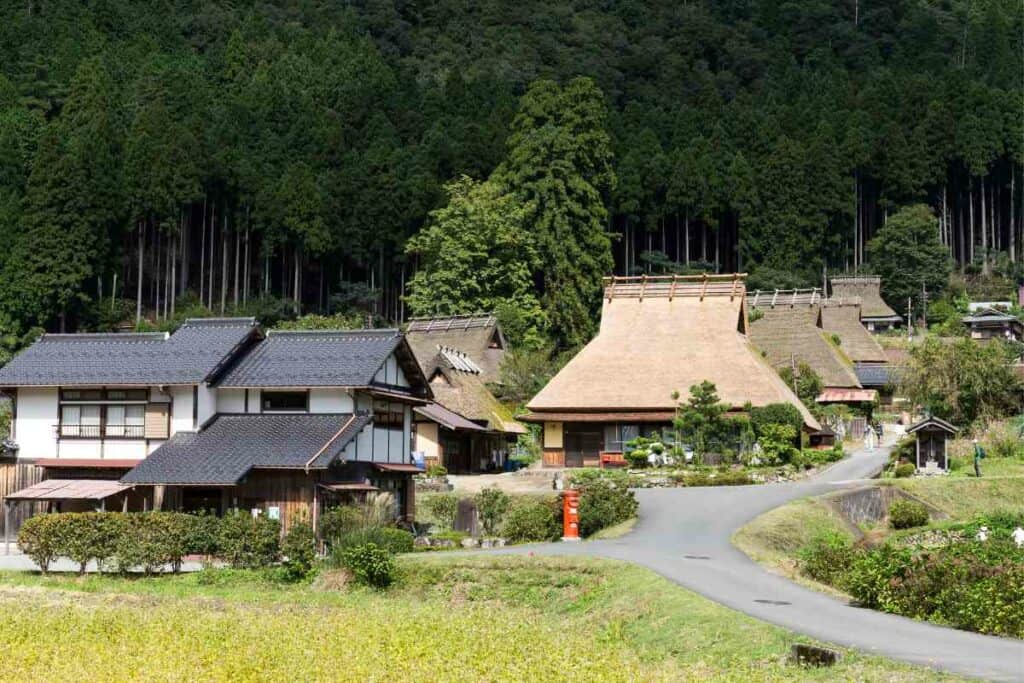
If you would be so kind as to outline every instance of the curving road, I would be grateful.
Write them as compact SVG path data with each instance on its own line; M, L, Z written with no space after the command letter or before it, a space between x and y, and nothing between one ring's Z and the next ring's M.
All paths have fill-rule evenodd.
M960 631L852 606L765 571L730 543L733 533L751 519L790 500L825 493L876 475L886 461L887 448L872 453L860 452L840 462L814 478L797 483L755 486L657 489L639 489L640 518L633 532L619 539L572 544L550 544L506 549L512 552L527 550L540 554L583 554L636 562L693 591L732 608L818 640L963 675L998 681L1024 681L1024 642Z

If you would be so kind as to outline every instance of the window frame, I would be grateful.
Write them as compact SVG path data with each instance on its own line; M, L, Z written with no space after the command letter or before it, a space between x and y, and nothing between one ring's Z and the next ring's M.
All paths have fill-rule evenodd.
M310 394L309 390L260 390L260 412L274 414L296 414L309 413L310 399ZM270 408L267 407L268 400L267 396L301 396L302 400L302 407Z

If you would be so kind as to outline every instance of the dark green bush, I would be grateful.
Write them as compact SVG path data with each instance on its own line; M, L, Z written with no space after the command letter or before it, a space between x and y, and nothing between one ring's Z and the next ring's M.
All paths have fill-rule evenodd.
M370 527L352 531L336 539L333 548L333 554L340 557L343 552L351 547L369 544L373 544L393 554L398 554L412 552L414 548L414 537L412 533L401 529L386 527Z
M889 510L889 522L891 527L895 529L907 529L926 525L929 520L929 514L927 508L922 504L918 502L909 500L898 500L891 504Z
M506 493L496 487L488 487L481 490L474 498L484 533L491 536L497 534L503 518L511 504L511 497Z
M46 514L32 517L25 521L20 528L17 541L19 549L41 568L42 573L47 573L50 564L60 556L60 537L58 525L56 521L59 515L55 514Z
M313 575L316 561L316 539L311 525L302 520L292 524L281 543L281 552L284 557L281 572L284 579L290 581L301 581Z
M790 403L776 403L758 407L751 407L750 412L750 422L755 434L759 438L765 434L767 425L778 424L791 426L795 434L799 434L803 426L803 417L798 409Z
M276 562L280 554L280 522L262 515L255 518L247 512L235 510L222 517L218 542L220 557L234 568L254 568L268 566Z
M443 465L437 464L427 466L424 473L426 477L435 478L446 477L448 474L448 470Z
M220 518L205 511L189 515L188 528L187 554L204 555L210 557L219 553Z
M346 548L341 554L341 564L350 572L357 583L380 589L390 586L395 581L396 567L393 557L386 549L380 547L373 543L367 543Z
M894 470L894 476L897 478L908 478L913 476L916 471L915 465L911 463L899 463Z
M810 544L800 551L800 569L802 573L820 582L831 585L837 585L841 584L843 576L856 554L850 539L836 532L832 531L820 534L813 539Z
M426 507L430 514L438 523L442 527L446 529L453 529L458 509L458 497L453 494L435 494L426 499Z
M623 522L636 516L638 507L638 502L633 492L627 488L610 480L596 479L580 489L579 515L580 535L586 537L604 528Z
M363 516L359 510L351 506L339 506L326 511L321 517L319 522L320 534L329 544L333 544L336 539L363 526Z
M506 517L504 525L503 534L506 539L513 543L556 540L560 535L560 527L552 506L539 501L530 501L514 507Z

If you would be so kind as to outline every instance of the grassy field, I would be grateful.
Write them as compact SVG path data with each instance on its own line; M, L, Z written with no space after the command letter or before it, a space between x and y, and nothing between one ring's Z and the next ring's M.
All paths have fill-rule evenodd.
M804 669L785 661L793 635L700 598L643 569L619 563L581 559L403 557L403 582L386 594L350 587L338 575L326 574L311 585L279 587L252 573L216 571L187 576L128 579L62 576L44 577L22 573L0 573L0 655L4 680L283 680L514 680L921 681L948 680L931 671L849 652L834 669Z
M998 471L1016 472L1016 463L993 459L985 460L982 478L948 477L915 478L889 481L922 500L948 513L952 519L967 521L985 513L999 510L1019 512L1024 512L1024 476L996 475Z

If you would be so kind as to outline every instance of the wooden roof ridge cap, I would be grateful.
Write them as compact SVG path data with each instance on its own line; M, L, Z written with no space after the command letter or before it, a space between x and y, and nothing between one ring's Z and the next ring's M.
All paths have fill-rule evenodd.
M338 431L305 463L304 469L308 474L311 464L327 450L327 448L339 438L357 418L358 414L353 413Z

